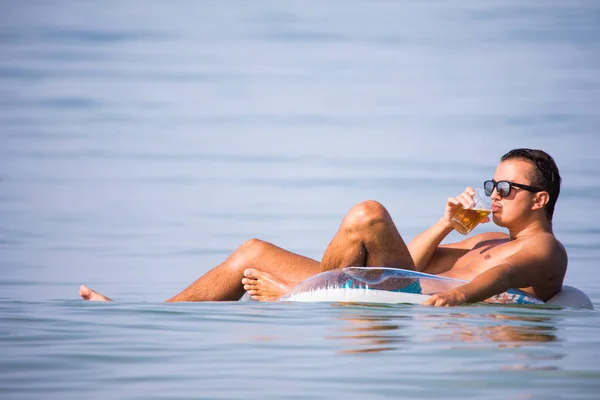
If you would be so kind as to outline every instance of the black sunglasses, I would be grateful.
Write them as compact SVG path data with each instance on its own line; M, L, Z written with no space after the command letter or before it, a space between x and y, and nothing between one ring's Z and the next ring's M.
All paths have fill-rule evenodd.
M491 196L495 188L496 188L499 196L503 198L509 196L513 186L535 193L542 191L542 189L537 188L530 186L516 183L508 181L502 181L488 180L484 182L484 191L487 196Z

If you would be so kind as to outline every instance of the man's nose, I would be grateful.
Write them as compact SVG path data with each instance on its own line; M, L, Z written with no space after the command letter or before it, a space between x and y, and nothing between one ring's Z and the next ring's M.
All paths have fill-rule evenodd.
M494 188L490 196L491 199L495 201L497 201L501 200L501 195L500 197L496 188Z

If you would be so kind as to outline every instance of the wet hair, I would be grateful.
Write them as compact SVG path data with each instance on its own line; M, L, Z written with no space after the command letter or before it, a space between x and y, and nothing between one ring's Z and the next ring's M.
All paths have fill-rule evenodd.
M531 168L527 174L527 176L530 181L529 185L541 189L549 193L549 200L545 208L546 218L551 221L553 216L555 205L559 196L560 192L561 179L558 168L553 158L544 151L532 149L521 148L519 149L513 149L501 157L501 162L509 160L522 160L530 162L536 168Z

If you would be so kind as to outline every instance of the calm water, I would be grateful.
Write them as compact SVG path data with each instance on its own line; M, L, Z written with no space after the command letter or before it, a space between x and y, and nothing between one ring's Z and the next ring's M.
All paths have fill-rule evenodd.
M563 177L563 188L554 219L555 233L568 249L570 260L566 283L584 290L600 308L600 282L596 276L600 254L600 111L600 6L594 1L539 2L529 6L516 1L476 2L180 2L0 2L0 394L1 398L346 398L597 398L600 388L600 322L597 311L478 306L438 309L405 305L385 306L235 303L161 304L218 262L248 238L258 237L318 259L349 206L372 197L387 206L407 240L440 218L446 198L491 177L500 155L515 147L543 148L555 157ZM92 304L78 300L79 284L85 283L118 300L111 304ZM446 241L461 239L452 233Z

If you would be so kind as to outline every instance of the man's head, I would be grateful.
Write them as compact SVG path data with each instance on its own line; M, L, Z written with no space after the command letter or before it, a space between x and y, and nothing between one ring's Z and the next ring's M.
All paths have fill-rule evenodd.
M508 196L501 198L495 190L492 198L499 203L501 214L494 218L496 222L503 226L512 220L525 219L534 211L542 211L548 221L552 220L554 210L560 191L561 178L557 167L552 157L542 150L522 149L514 149L502 156L494 177L494 181L506 181L527 186L524 188L513 185ZM506 199L511 202L502 201Z

